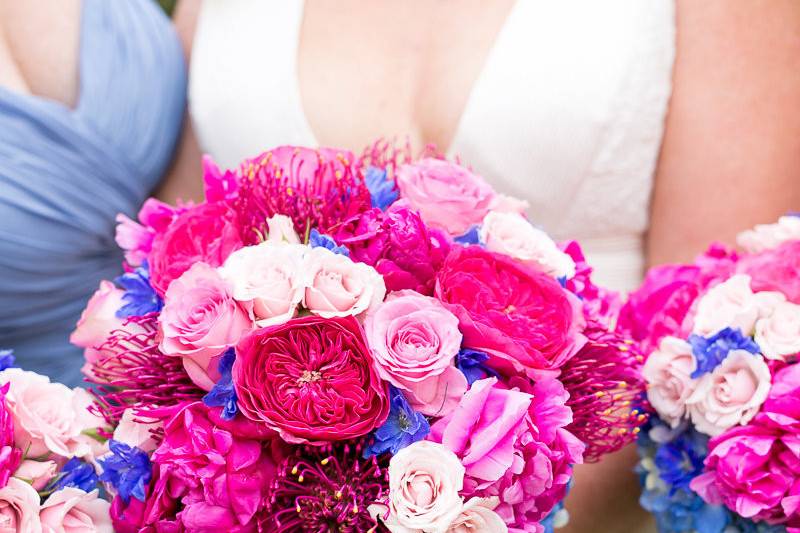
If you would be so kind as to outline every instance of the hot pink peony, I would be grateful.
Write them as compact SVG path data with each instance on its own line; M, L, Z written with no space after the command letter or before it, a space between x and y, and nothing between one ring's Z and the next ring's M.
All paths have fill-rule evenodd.
M326 442L344 440L364 435L385 421L389 410L386 386L377 376L361 327L354 317L326 319L310 316L291 320L284 324L257 330L242 339L236 349L237 354L232 373L240 410L247 418L275 429L287 442L321 444Z
M544 379L533 386L518 378L514 384L523 386L528 391L500 389L494 377L474 382L454 412L433 425L429 439L440 442L459 456L466 469L464 495L469 496L498 497L501 503L495 510L510 527L527 531L546 516L565 495L572 472L571 464L582 462L583 445L563 427L571 422L571 412L565 405L568 396L562 385L555 379Z
M495 202L496 196L494 191L482 177L457 164L434 158L425 158L413 163L400 166L396 172L396 182L403 198L407 200L413 208L419 211L423 219L430 226L444 230L455 236L462 235L473 225L479 225Z
M164 354L182 357L186 369L193 381L203 389L210 390L219 377L217 368L218 358L227 348L236 344L244 333L253 327L252 320L243 306L233 299L230 285L222 279L218 271L201 262L195 264L171 284L165 296L165 305L159 317L160 330L162 337L160 348Z
M774 377L774 384L767 399L756 418L748 425L734 428L711 440L709 444L709 454L705 462L705 472L692 481L691 488L712 504L723 504L744 517L800 528L800 483L797 478L800 467L800 365L791 365L778 371Z
M14 429L14 424L13 417L6 402L6 396L9 390L10 384L0 387L0 488L4 487L20 463L22 451L15 446Z
M270 432L244 419L226 422L210 412L209 408L198 402L185 407L166 425L163 442L153 454L152 459L160 473L148 498L147 509L144 513L143 524L152 524L168 518L172 510L175 522L188 531L226 531L234 533L256 532L256 515L263 506L265 494L276 471L276 466L272 457ZM167 502L157 503L159 498L175 501L174 505ZM138 513L131 509L132 518Z
M379 209L372 209L356 217L352 218L337 228L334 234L335 239L348 248L352 259L373 266L383 277L389 291L412 289L422 294L429 295L433 293L435 274L442 264L449 250L449 246L446 236L438 230L427 228L418 214L410 209L401 202L396 202L385 213Z
M204 262L215 268L222 265L230 253L242 247L243 244L234 220L235 214L223 203L209 203L190 208L176 217L166 230L155 237L148 258L152 285L161 296L165 294L171 282L179 277L195 263Z
M754 291L777 291L783 293L789 301L800 305L800 240L786 242L775 248L755 255L743 257L738 270L751 276L751 286Z
M586 341L581 332L585 322L577 298L563 289L552 277L540 271L530 269L503 256L489 252L477 246L455 246L451 251L437 277L436 294L459 319L465 346L488 353L491 365L502 372L527 372L532 375L544 372L557 373L560 366L577 352Z

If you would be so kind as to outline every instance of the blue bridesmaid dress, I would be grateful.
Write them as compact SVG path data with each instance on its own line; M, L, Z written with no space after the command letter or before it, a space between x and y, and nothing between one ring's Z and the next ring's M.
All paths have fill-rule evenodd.
M71 385L81 384L82 352L67 341L89 296L96 290L101 279L114 279L121 271L122 255L114 241L116 213L133 216L167 169L180 131L185 102L186 76L181 47L168 19L152 0L83 0L80 30L80 98L74 109L53 101L0 88L0 348L14 349L18 365Z

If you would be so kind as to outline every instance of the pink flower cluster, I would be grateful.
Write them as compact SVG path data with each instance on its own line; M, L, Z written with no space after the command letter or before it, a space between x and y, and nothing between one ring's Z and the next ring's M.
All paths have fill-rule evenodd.
M114 429L115 464L129 460L133 481L108 473L116 497L111 510L117 531L317 531L335 524L343 531L542 531L541 523L564 499L573 469L588 446L593 459L626 443L628 438L580 441L571 431L570 387L590 393L577 406L582 424L631 436L636 417L609 417L602 412L630 413L630 403L613 394L599 402L594 389L626 387L636 393L623 343L605 343L620 311L617 296L592 284L589 268L576 242L560 246L524 216L525 203L497 194L479 174L438 157L384 161L390 168L364 168L345 150L280 147L247 161L234 171L221 172L208 158L204 161L207 202L173 209L153 201L146 203L136 222L121 217L117 240L124 247L134 290L104 282L90 302L72 340L86 349L86 374L96 385L100 410ZM597 365L572 366L567 381L559 381L566 365L589 345Z

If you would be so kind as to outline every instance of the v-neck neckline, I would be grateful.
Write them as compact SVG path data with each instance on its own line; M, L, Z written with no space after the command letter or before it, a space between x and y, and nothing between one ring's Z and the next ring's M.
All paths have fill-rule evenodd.
M482 84L487 73L493 63L510 25L510 23L522 0L515 0L493 40L478 73L471 86L455 127L449 140L447 150L443 152L448 159L454 157L457 144L466 119L471 109L475 104L476 93ZM303 136L309 140L311 146L321 146L307 115L303 101L299 77L299 50L301 35L301 31L305 14L305 0L298 0L298 10L293 38L293 46L291 50L291 89L293 96L295 111L303 131Z

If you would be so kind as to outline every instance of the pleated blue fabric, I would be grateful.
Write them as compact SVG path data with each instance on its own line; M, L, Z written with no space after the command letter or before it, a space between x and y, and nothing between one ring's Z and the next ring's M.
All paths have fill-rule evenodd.
M81 382L82 352L67 341L84 305L102 279L112 279L120 273L122 256L114 241L116 213L134 214L159 181L168 166L180 131L185 102L186 76L181 47L168 19L152 0L83 0L80 45L80 97L74 109L44 98L14 92L0 87L0 348L14 348L18 364L73 386Z

